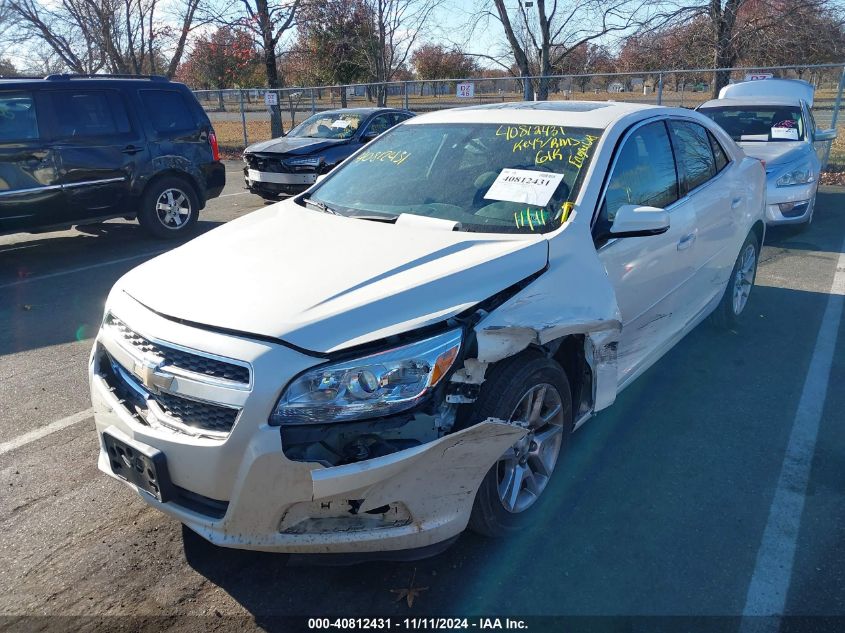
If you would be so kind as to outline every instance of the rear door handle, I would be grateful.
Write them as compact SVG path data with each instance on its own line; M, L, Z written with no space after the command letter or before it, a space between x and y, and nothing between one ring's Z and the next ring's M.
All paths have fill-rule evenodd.
M739 197L735 198L732 200L731 207L733 209L735 209L739 207L743 200L743 197Z
M143 150L142 149L142 148L131 145L129 145L122 150L122 153L133 155Z
M690 247L694 242L697 236L697 231L693 231L693 232L686 235L680 239L677 246L677 250L684 250Z

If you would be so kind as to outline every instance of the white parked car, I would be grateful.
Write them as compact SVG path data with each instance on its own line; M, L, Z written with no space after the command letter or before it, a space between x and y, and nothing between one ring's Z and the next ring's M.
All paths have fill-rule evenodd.
M836 138L836 129L817 130L812 111L814 87L805 81L784 79L768 79L736 83L723 88L718 99L705 102L698 110L715 121L740 145L747 155L757 158L764 162L767 176L767 204L766 223L771 224L811 224L823 158L828 143Z
M469 525L484 534L501 535L531 520L537 502L566 451L571 432L602 408L708 315L732 325L745 310L764 235L765 173L759 161L747 158L724 131L703 115L686 110L618 103L540 102L451 109L411 119L379 137L302 195L239 218L130 271L112 288L90 361L91 388L100 443L99 469L139 491L140 497L216 545L283 552L377 552L413 549L413 556L439 551Z

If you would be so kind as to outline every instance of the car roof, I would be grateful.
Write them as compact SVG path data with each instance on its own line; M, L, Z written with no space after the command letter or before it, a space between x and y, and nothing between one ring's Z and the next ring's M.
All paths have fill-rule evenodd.
M750 106L762 107L771 106L780 106L799 107L801 102L797 99L793 99L774 97L758 96L760 97L734 98L722 98L710 100L699 106L699 109L719 107L726 107L739 106L737 107Z
M358 114L364 116L380 112L406 112L406 111L398 108L378 107L360 107L358 108L342 108L318 112L317 114L329 115L342 114Z
M161 76L86 76L64 75L53 75L46 77L0 78L0 87L18 87L22 88L51 87L57 87L61 88L71 86L78 88L83 87L102 86L106 84L113 86L148 86L157 88L166 87L187 88L184 84L170 80Z
M438 111L415 117L404 124L445 123L485 123L539 125L564 125L578 127L604 129L617 120L632 113L665 109L659 106L626 102L603 101L538 101L534 102L513 102L471 106Z

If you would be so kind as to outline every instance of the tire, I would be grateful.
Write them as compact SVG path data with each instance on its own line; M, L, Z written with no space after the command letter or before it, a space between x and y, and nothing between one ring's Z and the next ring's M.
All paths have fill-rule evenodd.
M193 186L187 180L177 177L165 177L150 184L142 196L137 218L142 228L152 236L161 239L174 239L189 234L198 219L199 207L198 198Z
M570 386L566 374L560 365L538 353L526 352L496 365L491 369L467 422L474 424L491 417L519 421L531 404L525 399L543 394L539 417L549 419L550 423L532 422L532 432L508 450L487 473L477 491L468 527L474 532L490 537L500 537L524 528L549 482L555 467L568 446L573 424ZM552 410L558 406L560 412L552 417ZM520 482L518 488L508 483ZM541 436L545 436L541 442L535 442Z
M752 232L747 237L741 248L733 269L727 286L720 302L711 316L712 322L721 329L733 329L739 322L741 316L745 310L756 278L760 247L756 234ZM736 294L741 290L744 294L744 299L739 299ZM749 262L748 257L752 257Z

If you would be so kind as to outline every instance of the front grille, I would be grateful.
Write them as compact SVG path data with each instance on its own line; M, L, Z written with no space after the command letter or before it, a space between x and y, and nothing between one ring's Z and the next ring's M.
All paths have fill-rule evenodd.
M152 342L135 332L119 319L110 313L106 319L106 324L112 327L132 347L142 353L149 353L163 359L163 366L243 384L250 384L250 372L247 367L192 353Z
M294 172L279 159L275 158L271 158L248 155L247 157L247 162L250 169L254 169L266 173L292 173Z
M215 432L228 433L233 426L239 410L202 402L162 392L151 396L168 416L187 426Z
M122 404L141 423L150 426L149 402L153 401L175 425L169 424L167 420L157 420L164 426L173 430L194 435L208 434L217 437L223 436L231 431L239 413L239 409L200 401L167 392L152 393L134 379L130 374L101 347L100 368L100 375Z

